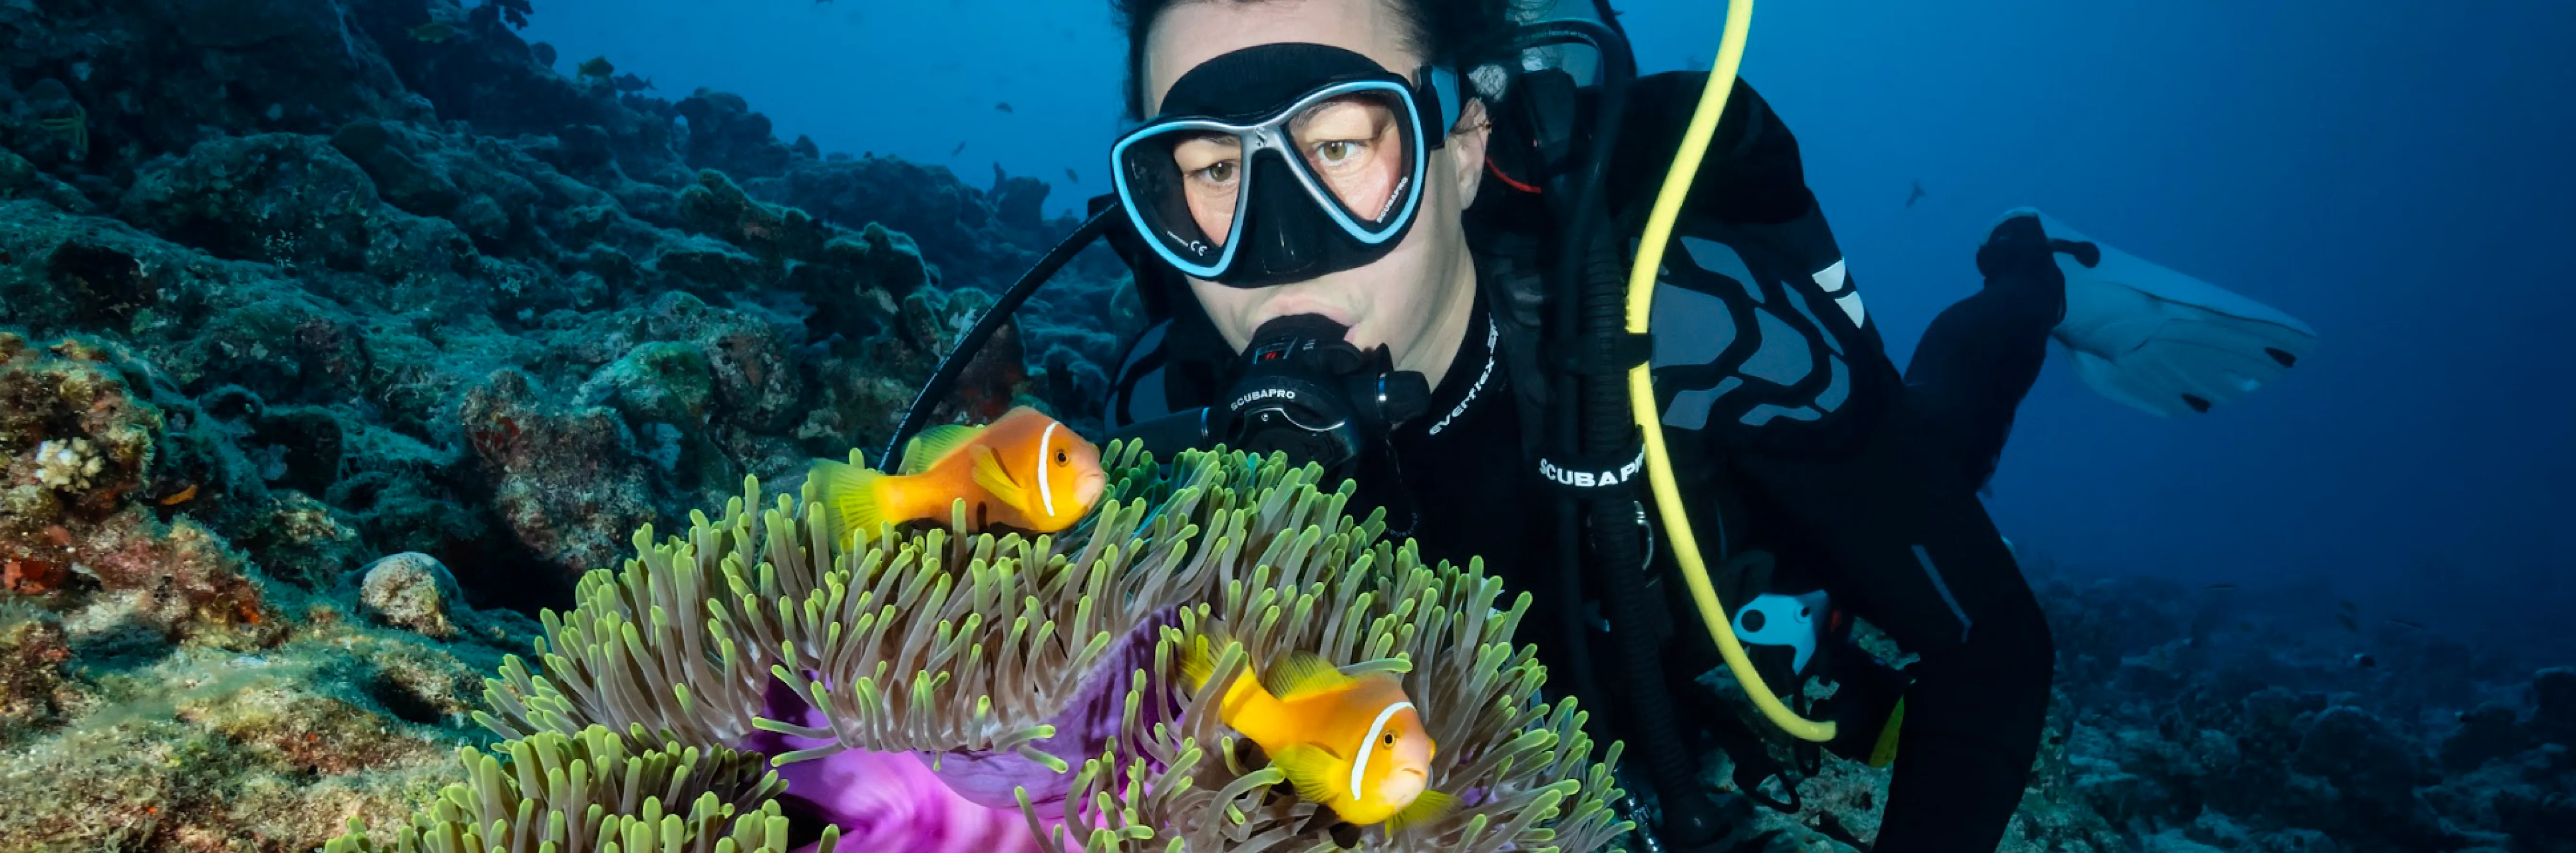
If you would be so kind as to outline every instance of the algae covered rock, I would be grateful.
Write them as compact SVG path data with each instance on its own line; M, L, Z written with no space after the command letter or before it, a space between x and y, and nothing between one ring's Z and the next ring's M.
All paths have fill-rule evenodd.
M360 613L380 623L438 639L455 638L464 597L451 573L433 557L411 551L380 558L365 569L359 592Z

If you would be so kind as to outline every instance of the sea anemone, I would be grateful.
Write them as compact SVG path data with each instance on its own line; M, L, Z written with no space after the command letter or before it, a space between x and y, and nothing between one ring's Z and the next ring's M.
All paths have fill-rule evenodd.
M762 756L725 749L656 741L638 725L621 734L598 725L571 736L546 731L501 746L508 761L467 746L459 754L470 782L448 786L386 845L369 841L362 823L353 818L347 834L326 844L326 853L480 853L497 850L618 850L672 853L784 853L789 849L789 822L772 798L785 788L775 772L763 772ZM828 831L819 848L828 853L838 839Z
M1572 700L1544 703L1534 649L1509 642L1528 598L1497 609L1502 585L1476 567L1425 566L1412 546L1383 541L1379 515L1356 521L1345 512L1352 490L1318 491L1321 470L1235 453L1186 452L1165 467L1131 445L1113 444L1104 456L1114 484L1091 519L1062 536L966 535L962 504L949 530L881 526L834 541L815 503L780 495L764 509L756 480L715 521L694 513L688 533L657 542L650 527L636 533L637 557L584 578L571 613L547 614L535 664L512 657L487 685L485 727L520 742L618 727L679 743L773 755L793 808L854 832L877 821L835 794L853 767L903 759L925 762L959 805L1024 823L1046 849L1244 851L1311 848L1337 829L1290 793L1277 770L1241 755L1212 708L1216 693L1178 685L1177 649L1203 634L1231 638L1218 663L1218 683L1248 660L1302 648L1352 672L1398 672L1440 747L1430 784L1463 802L1451 815L1388 834L1372 828L1359 835L1384 850L1593 850L1627 828L1610 809L1617 748L1597 763Z

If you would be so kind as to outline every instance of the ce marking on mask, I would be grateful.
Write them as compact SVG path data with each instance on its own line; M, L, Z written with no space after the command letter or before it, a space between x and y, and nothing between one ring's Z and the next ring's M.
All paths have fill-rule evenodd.
M1211 250L1207 244L1198 240L1183 238L1167 230L1165 233L1172 239L1174 243L1186 249L1195 256L1203 257Z

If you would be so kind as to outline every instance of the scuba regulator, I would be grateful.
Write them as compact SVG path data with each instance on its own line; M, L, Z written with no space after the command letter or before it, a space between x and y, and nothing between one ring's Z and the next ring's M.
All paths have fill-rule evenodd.
M1429 390L1426 378L1418 372L1393 370L1387 347L1363 351L1343 340L1347 328L1320 315L1296 315L1273 319L1257 329L1233 372L1236 378L1211 406L1186 410L1135 425L1111 437L1143 442L1147 451L1166 458L1184 449L1215 444L1262 455L1283 451L1294 464L1315 463L1331 472L1345 473L1396 428L1428 411Z

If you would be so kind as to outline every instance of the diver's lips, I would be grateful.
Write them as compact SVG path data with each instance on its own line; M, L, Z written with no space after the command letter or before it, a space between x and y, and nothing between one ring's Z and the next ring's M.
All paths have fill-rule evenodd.
M1355 327L1356 323L1349 312L1314 301L1292 297L1285 297L1265 305L1255 316L1248 328L1257 329L1273 320L1283 317L1309 314L1321 316L1347 329Z

